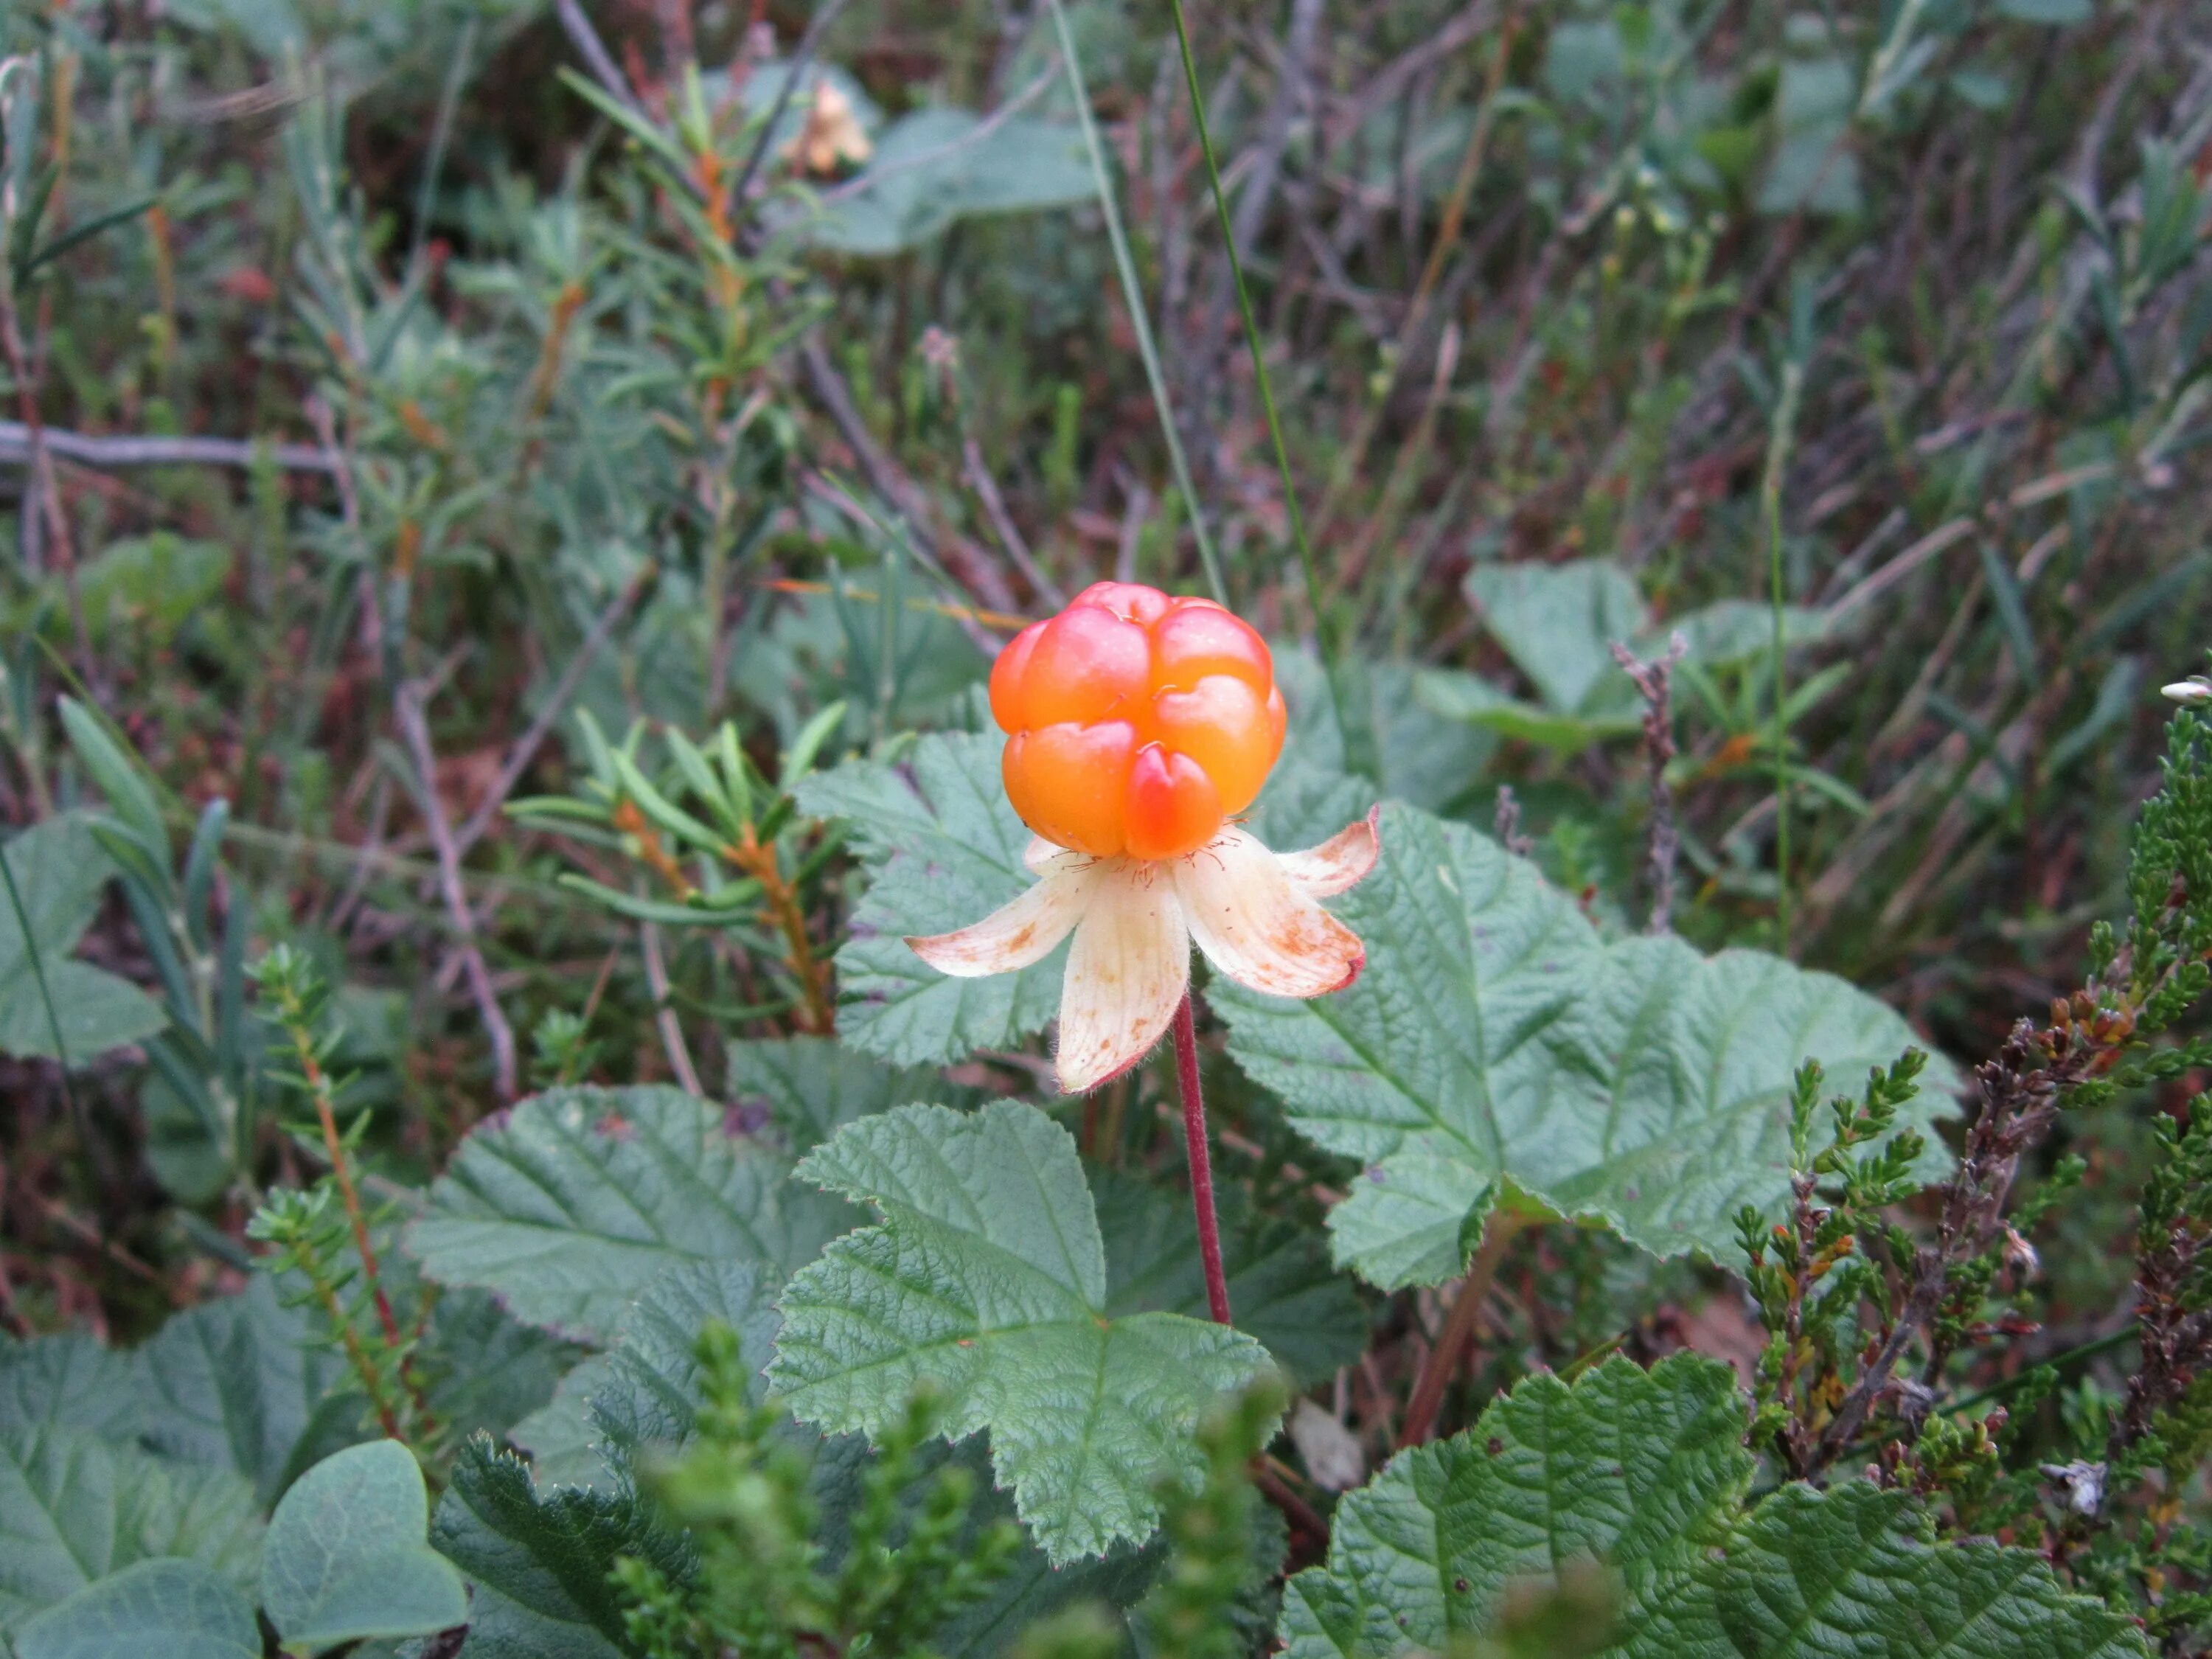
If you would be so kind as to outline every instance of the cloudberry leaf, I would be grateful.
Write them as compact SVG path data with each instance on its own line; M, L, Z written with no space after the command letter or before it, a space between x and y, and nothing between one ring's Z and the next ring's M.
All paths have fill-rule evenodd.
M1334 669L1335 684L1310 652L1286 645L1275 651L1276 677L1291 714L1282 763L1261 805L1281 792L1283 774L1302 769L1329 776L1358 775L1364 786L1342 799L1345 808L1277 830L1262 822L1257 830L1273 848L1285 849L1313 844L1366 811L1379 794L1436 811L1471 797L1498 744L1494 735L1470 724L1457 713L1468 686L1481 690L1484 683L1460 671L1419 668L1388 661L1343 660ZM1358 728L1347 734L1344 721Z
M760 1367L769 1359L777 1317L761 1274L750 1265L702 1263L671 1269L639 1300L617 1346L571 1370L551 1405L516 1426L513 1437L532 1454L532 1473L542 1502L555 1486L586 1486L611 1503L622 1498L640 1453L649 1448L672 1452L690 1439L704 1401L695 1351L699 1331L712 1319L734 1329L746 1364ZM1101 1560L1054 1571L1041 1551L1028 1546L983 1599L963 1608L933 1636L930 1650L950 1659L981 1659L1005 1650L1030 1623L1072 1600L1088 1597L1124 1608L1140 1599L1158 1569L1159 1551L1121 1548ZM787 1440L811 1459L810 1491L823 1519L817 1539L833 1563L842 1555L872 1455L858 1436L822 1437L811 1429L786 1423ZM980 1525L1011 1512L1012 1498L992 1488L986 1446L978 1440L957 1448L927 1448L917 1460L918 1487L947 1459L967 1465L980 1499L970 1524ZM767 1391L762 1380L751 1393L756 1402Z
M901 1065L963 1060L978 1048L1007 1048L1042 1028L1057 1011L1066 946L1018 974L975 979L950 978L922 963L903 940L965 927L1013 898L1034 880L1021 861L1031 836L1006 799L1000 773L1000 737L963 733L925 736L901 763L853 762L805 781L798 792L803 811L849 820L854 843L866 861L870 885L851 915L848 940L837 953L841 1037L848 1045Z
M1370 1316L1352 1281L1332 1269L1321 1238L1310 1227L1254 1212L1241 1188L1231 1186L1217 1189L1224 1270L1237 1326L1258 1340L1295 1381L1322 1381L1358 1358L1364 1346ZM1206 1316L1208 1308L1194 1216L1188 1193L1167 1190L1114 1170L1093 1166L1089 1174L1108 1261L1109 1313L1165 1311Z
M795 1156L811 1149L847 1122L917 1100L966 1104L973 1093L946 1084L935 1070L921 1066L892 1067L826 1037L801 1036L733 1042L729 1046L726 1093L748 1131L764 1125Z
M772 1304L773 1283L755 1262L709 1262L678 1266L658 1277L633 1305L615 1346L574 1366L562 1380L550 1403L516 1425L510 1437L532 1454L534 1476L540 1485L575 1485L613 1490L632 1474L637 1453L649 1446L677 1447L690 1437L703 1398L695 1349L700 1333L711 1320L731 1326L747 1365L757 1371L767 1364L777 1318Z
M1917 1042L1903 1018L1843 981L1755 951L1731 950L1707 958L1673 937L1608 940L1530 865L1467 827L1395 805L1385 810L1378 868L1331 906L1368 945L1367 969L1352 989L1304 1002L1262 997L1216 979L1208 995L1231 1028L1231 1052L1252 1076L1285 1099L1294 1126L1329 1151L1363 1160L1369 1168L1329 1218L1337 1259L1385 1288L1443 1281L1462 1270L1487 1206L1510 1190L1562 1215L1599 1218L1656 1255L1733 1250L1735 1213L1746 1202L1775 1211L1787 1189L1790 1090L1796 1066L1814 1056L1843 1090ZM1899 1125L1926 1130L1945 1107L1954 1073L1938 1060Z
M1281 1631L1286 1659L1383 1659L1453 1647L1492 1628L1507 1601L1571 1590L1577 1571L1592 1563L1613 1577L1619 1596L1605 1655L1644 1659L1695 1654L1716 1659L1805 1659L1850 1651L1905 1659L2118 1659L2147 1652L2128 1622L2091 1599L2068 1595L2034 1554L1985 1544L1936 1544L1911 1497L1855 1480L1826 1493L1788 1485L1745 1512L1753 1462L1742 1445L1747 1414L1729 1368L1697 1355L1676 1355L1646 1371L1616 1358L1569 1386L1547 1375L1530 1378L1492 1406L1466 1434L1402 1454L1336 1510L1328 1560L1288 1582Z
M141 1433L147 1418L145 1391L148 1380L143 1359L137 1352L107 1347L88 1332L65 1332L20 1340L0 1334L0 1431L46 1426L85 1429L113 1439L132 1438Z
M559 1088L532 1098L474 1131L436 1183L409 1235L410 1248L428 1277L448 1285L480 1286L501 1296L518 1318L602 1343L613 1335L631 1301L664 1269L689 1261L750 1260L780 1276L815 1255L823 1243L857 1218L847 1206L788 1183L789 1159L759 1139L729 1133L721 1109L670 1086L639 1085L619 1089Z
M1034 1108L1001 1102L965 1115L939 1106L912 1106L852 1124L802 1162L798 1176L877 1207L882 1221L835 1242L820 1261L793 1277L780 1299L784 1320L769 1380L801 1421L875 1437L903 1415L913 1387L927 1377L946 1394L943 1431L949 1440L989 1430L994 1471L1040 1547L1056 1565L1149 1534L1158 1515L1155 1489L1163 1478L1197 1479L1201 1458L1192 1431L1210 1403L1267 1370L1267 1353L1253 1338L1186 1316L1153 1312L1109 1317L1105 1253L1072 1136Z
M342 1352L324 1339L326 1328L307 1310L286 1304L278 1285L258 1272L240 1295L211 1299L172 1316L151 1341L131 1355L143 1370L147 1437L155 1449L173 1458L230 1467L252 1483L263 1504L271 1504L301 1470L362 1435L368 1416Z

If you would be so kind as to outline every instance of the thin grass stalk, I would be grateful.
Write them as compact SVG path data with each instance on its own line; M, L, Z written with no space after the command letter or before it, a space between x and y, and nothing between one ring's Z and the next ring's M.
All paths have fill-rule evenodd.
M1049 0L1079 121L1087 150L1116 269L1176 483L1188 512L1204 573L1214 599L1226 606L1231 602L1218 552L1213 545L1185 454L1150 325L1143 291L1133 262L1103 151L1093 119L1077 46L1060 0Z
M1195 130L1204 157L1255 377L1256 387L1277 462L1289 526L1301 567L1316 639L1326 666L1333 665L1334 656L1321 580L1296 489L1257 324L1236 244L1224 186L1211 137L1182 0L1171 0L1171 7Z
M1776 867L1777 877L1776 948L1778 954L1788 955L1790 933L1790 784L1787 740L1784 580L1780 495L1804 379L1802 363L1794 359L1785 365L1771 428L1761 489L1762 519L1766 545L1771 610L1771 733L1777 818Z

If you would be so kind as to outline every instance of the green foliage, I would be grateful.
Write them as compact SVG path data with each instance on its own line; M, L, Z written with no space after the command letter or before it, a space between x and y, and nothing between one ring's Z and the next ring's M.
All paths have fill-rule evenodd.
M25 1340L0 1337L0 1429L10 1431L52 1426L85 1429L111 1437L126 1437L137 1432L145 1416L145 1367L131 1356L111 1350L88 1333L65 1333Z
M857 176L836 191L805 232L811 243L842 252L881 257L919 246L967 217L1062 207L1091 199L1094 186L1080 136L1067 122L1016 115L984 127L983 118L964 110L937 108L913 112L876 136L873 155Z
M158 796L159 781L99 714L71 698L62 697L57 709L74 755L106 799L107 811L88 820L91 834L113 866L159 983L167 1024L144 1047L150 1070L141 1091L149 1131L148 1160L162 1182L185 1202L204 1202L241 1174L254 1133L261 1037L245 1006L245 908L234 903L219 915L216 890L228 880L221 851L231 814L228 801L219 798L201 809L182 863L175 859Z
M1263 1381L1209 1414L1200 1425L1195 1439L1206 1459L1203 1478L1194 1491L1171 1483L1163 1489L1162 1534L1170 1548L1169 1565L1138 1613L1144 1639L1152 1650L1189 1659L1234 1659L1273 1637L1273 1605L1261 1618L1252 1618L1248 1595L1253 1581L1259 1502L1245 1471L1273 1437L1285 1405L1280 1389ZM1279 1553L1260 1569L1262 1580L1273 1578Z
M362 1245L366 1233L354 1230L337 1182L327 1181L306 1190L276 1189L248 1223L248 1237L270 1248L265 1259L270 1272L298 1285L289 1304L319 1320L319 1337L339 1345L366 1401L368 1411L387 1436L422 1443L434 1431L411 1366L416 1343L413 1334L402 1331L388 1296Z
M1380 794L1434 811L1464 803L1474 781L1484 774L1497 746L1492 733L1458 717L1467 699L1495 697L1493 688L1472 675L1389 662L1341 662L1328 671L1307 651L1283 642L1273 651L1276 676L1291 716L1282 762L1262 797L1262 818L1301 784L1313 791L1341 774L1358 778L1371 787L1346 797L1341 810L1298 820L1294 830L1267 830L1262 838L1284 849L1317 842L1367 810Z
M1031 834L1008 805L1000 778L1000 741L981 735L950 734L923 737L903 759L857 761L808 781L798 791L801 809L816 816L846 819L857 849L871 862L870 884L853 910L836 960L842 1041L896 1064L950 1060L981 1048L1007 1047L1042 1028L1057 1010L1064 947L1014 975L952 980L926 967L902 941L965 926L1012 898L1032 880L1021 862Z
M534 1489L528 1465L477 1435L463 1444L430 1524L429 1542L459 1570L470 1586L470 1647L501 1659L538 1654L554 1659L609 1659L629 1651L624 1603L613 1576L617 1563L629 1557L645 1560L675 1576L689 1576L690 1556L687 1546L649 1521L633 1497L564 1488L541 1494Z
M142 1389L143 1432L166 1455L234 1469L252 1483L264 1505L270 1504L306 1467L356 1435L365 1406L340 1355L318 1339L320 1328L301 1307L287 1303L270 1273L258 1272L239 1296L212 1300L173 1316L146 1346L128 1357L111 1354L111 1362L128 1366Z
M875 1456L862 1472L836 1572L819 1569L805 1461L776 1438L777 1413L750 1403L757 1373L729 1327L710 1322L696 1344L703 1398L695 1443L681 1461L649 1473L645 1488L672 1520L684 1526L701 1553L698 1595L679 1598L665 1574L647 1562L628 1562L623 1584L636 1605L629 1620L633 1638L654 1659L702 1659L731 1650L787 1659L823 1644L848 1653L915 1654L948 1614L981 1598L1019 1548L1019 1528L1003 1520L971 1532L967 1523L975 1496L973 1474L957 1463L942 1464L913 1495L916 1456L937 1427L934 1401L926 1390L916 1395L903 1419L878 1435Z
M166 531L148 537L112 541L76 574L78 597L95 639L106 639L132 632L149 642L166 642L216 597L232 565L232 551L218 544L181 538ZM62 583L51 578L43 599L50 607Z
M735 1110L796 1156L826 1140L846 1125L903 1103L920 1102L965 1104L969 1092L951 1085L933 1067L886 1066L836 1041L799 1036L786 1039L732 1042L726 1048L726 1091Z
M374 1440L338 1453L309 1468L287 1492L271 1516L261 1563L261 1604L285 1643L295 1650L316 1651L366 1638L423 1636L465 1623L469 1608L461 1580L450 1564L425 1543L429 1510L421 1469L405 1447L392 1440Z
M181 1659L260 1659L264 1647L251 1602L228 1581L199 1560L167 1557L140 1561L98 1580L25 1622L14 1636L17 1659L99 1659L125 1653L158 1652Z
M569 1372L552 1404L515 1426L512 1437L530 1451L538 1488L584 1486L618 1510L642 1468L664 1467L686 1457L708 1398L697 1350L700 1333L713 1324L730 1329L738 1342L737 1360L747 1375L746 1403L762 1404L776 1316L757 1271L748 1266L710 1263L671 1270L641 1297L617 1345ZM1117 1551L1104 1559L1054 1571L1042 1552L1023 1541L988 1595L943 1622L931 1637L943 1654L983 1656L998 1652L1030 1622L1073 1599L1094 1598L1109 1607L1124 1607L1143 1594L1156 1565L1156 1552ZM854 1437L824 1438L782 1418L774 1449L760 1448L763 1467L803 1476L804 1492L792 1501L812 1522L792 1533L789 1547L831 1564L841 1559L874 1466L864 1444ZM1012 1501L990 1487L988 1460L980 1440L948 1453L932 1448L915 1457L913 1502L947 1459L960 1465L977 1498L966 1516L971 1529L1012 1523ZM696 1580L678 1576L673 1582L679 1603Z
M1615 1358L1568 1384L1534 1377L1492 1406L1466 1434L1402 1455L1338 1512L1328 1563L1290 1581L1284 1626L1291 1659L1406 1654L1480 1635L1531 1585L1575 1593L1577 1570L1595 1561L1618 1578L1622 1603L1604 1652L1643 1655L1709 1652L1781 1659L1855 1643L1886 1655L2122 1656L2146 1650L2128 1623L2087 1598L2066 1595L2034 1555L1991 1545L1932 1544L1908 1497L1854 1481L1826 1494L1793 1485L1746 1507L1753 1463L1741 1444L1746 1421L1730 1370L1714 1362L1683 1355L1645 1371Z
M229 1469L170 1462L128 1445L68 1427L28 1427L0 1433L0 1635L11 1635L27 1618L137 1563L170 1556L195 1560L242 1590L256 1583L264 1526L250 1486Z
M1370 1314L1354 1285L1332 1270L1322 1243L1310 1229L1249 1209L1239 1194L1221 1202L1224 1267L1238 1328L1259 1340L1289 1377L1306 1384L1322 1380L1356 1359L1367 1331ZM1110 1316L1155 1311L1206 1316L1207 1306L1194 1218L1187 1194L1163 1190L1118 1171L1093 1166L1086 1170L1105 1254L1109 1293L1104 1310Z
M965 1117L940 1107L910 1106L849 1126L801 1163L798 1176L875 1206L881 1221L838 1241L787 1285L770 1382L800 1419L877 1437L902 1419L910 1391L926 1381L943 1390L942 1431L951 1439L989 1429L995 1470L1039 1545L1057 1565L1148 1534L1158 1511L1153 1487L1164 1476L1199 1473L1188 1434L1215 1395L1240 1387L1267 1369L1267 1353L1251 1339L1177 1314L1108 1315L1105 1255L1072 1138L1031 1108L1001 1103Z
M661 734L668 759L657 775L648 776L641 750L644 726L634 721L619 745L610 744L588 710L579 711L577 725L590 771L579 795L536 798L515 802L507 810L518 819L595 836L637 862L655 892L623 891L586 875L563 873L562 885L619 915L647 923L725 928L750 948L781 961L792 984L787 994L756 1007L762 1013L793 1009L811 1029L828 1030L832 1018L827 987L797 893L834 850L835 838L808 849L811 824L795 814L793 790L844 721L846 707L836 702L811 717L794 738L772 781L744 750L738 728L726 722L702 746L672 726Z
M592 1340L611 1337L629 1303L665 1268L690 1261L732 1259L754 1262L779 1276L808 1260L854 1217L843 1205L784 1183L791 1165L778 1151L726 1132L721 1110L672 1087L566 1088L535 1097L470 1136L407 1233L410 1250L431 1279L495 1291L520 1318Z
M52 817L9 841L1 854L9 887L0 905L0 1054L57 1059L81 1066L112 1049L152 1036L167 1023L161 1011L134 986L116 975L72 957L116 870L96 842L86 817L74 814Z
M2203 101L2187 6L1680 4L1323 7L567 4L517 0L61 0L0 9L0 765L7 902L0 909L0 1646L23 1659L360 1649L459 1659L1242 1655L1291 1651L1462 1656L2197 1655L2212 1632L2212 1044L2189 1024L2212 984L2212 726L2177 720L2152 805L2150 687L2200 708L2211 320ZM1387 806L1383 868L1332 904L1369 943L1360 985L1297 1006L1212 985L1200 1032L1233 1330L1212 1324L1167 1066L1140 1066L1087 1101L1036 1103L1062 957L997 981L939 978L902 941L973 921L1029 883L981 682L997 642L1108 573L1225 598L1273 638L1290 730L1250 828L1289 849ZM1622 936L1634 842L1681 938ZM1672 708L1644 708L1612 652L1651 657L1683 635ZM818 165L798 150L833 88L871 142ZM1946 1053L1976 1055L1978 1116L1954 1133Z
M1895 1299L1881 1267L1856 1254L1862 1238L1880 1240L1879 1250L1900 1264L1910 1258L1910 1246L1892 1231L1882 1212L1918 1188L1915 1171L1925 1152L1922 1135L1910 1130L1891 1136L1899 1109L1912 1101L1927 1056L1909 1049L1890 1068L1872 1070L1861 1100L1838 1096L1829 1101L1827 1141L1816 1154L1811 1146L1824 1072L1810 1060L1796 1074L1790 1110L1791 1212L1771 1230L1758 1209L1747 1206L1737 1217L1748 1283L1773 1340L1762 1357L1755 1392L1761 1408L1753 1439L1776 1436L1793 1472L1808 1474L1818 1466L1814 1431L1833 1403L1820 1379L1836 1375L1858 1339L1859 1302L1863 1296L1880 1304L1884 1326L1895 1317ZM1814 1201L1824 1185L1838 1190L1832 1206Z
M1217 984L1212 996L1231 1027L1231 1052L1255 1079L1282 1095L1300 1132L1368 1168L1329 1220L1335 1257L1382 1287L1443 1281L1463 1267L1491 1205L1530 1200L1557 1215L1601 1218L1632 1242L1662 1255L1694 1249L1718 1258L1734 1242L1733 1217L1746 1200L1769 1212L1788 1176L1791 1073L1808 1054L1838 1065L1879 1063L1908 1044L1911 1032L1893 1012L1840 981L1747 950L1706 957L1669 936L1608 941L1534 868L1470 830L1402 808L1385 809L1379 867L1334 907L1370 949L1358 984L1331 998L1292 1004ZM1916 1125L1929 1125L1943 1104L1933 1090L1910 1108Z
M1765 655L1771 642L1771 617L1766 607L1729 599L1658 623L1647 607L1632 574L1607 560L1583 560L1564 564L1479 564L1468 576L1464 590L1487 631L1539 695L1531 706L1473 678L1432 685L1428 694L1433 705L1480 727L1571 752L1604 738L1634 732L1643 711L1632 685L1611 653L1616 641L1644 659L1665 653L1671 635L1679 632L1686 643L1686 661L1702 669L1721 668ZM1827 619L1819 612L1791 606L1784 612L1785 639L1790 646L1817 642L1826 631Z
M712 1322L730 1332L752 1376L757 1377L769 1359L776 1322L773 1284L757 1263L705 1261L670 1269L653 1281L634 1304L614 1346L568 1371L548 1405L516 1424L511 1437L531 1454L534 1475L541 1485L611 1486L634 1474L640 1455L650 1448L674 1449L690 1439L704 1396L696 1351L699 1333Z

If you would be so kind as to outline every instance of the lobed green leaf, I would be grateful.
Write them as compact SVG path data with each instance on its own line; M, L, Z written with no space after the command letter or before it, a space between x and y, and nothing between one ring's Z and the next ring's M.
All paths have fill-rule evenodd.
M1389 1659L1465 1643L1491 1629L1508 1601L1569 1591L1577 1574L1595 1567L1616 1581L1620 1601L1609 1638L1584 1650L1633 1659L1674 1659L1682 1655L1802 1659L1851 1652L1903 1659L2119 1659L2148 1652L2132 1626L2094 1601L2065 1593L2038 1556L1989 1544L1935 1544L1910 1495L1853 1481L1827 1493L1788 1485L1746 1513L1741 1506L1753 1474L1745 1403L1727 1366L1685 1353L1646 1370L1616 1358L1569 1386L1549 1376L1533 1377L1493 1404L1466 1434L1402 1454L1337 1509L1327 1562L1290 1579L1282 1626L1286 1659Z
M1734 1215L1746 1202L1771 1212L1787 1188L1790 1079L1802 1060L1817 1056L1838 1080L1889 1062L1917 1039L1902 1018L1841 981L1755 951L1729 951L1708 959L1674 937L1608 940L1530 865L1467 827L1396 805L1385 808L1379 866L1333 908L1368 945L1368 967L1352 989L1306 1002L1261 997L1217 979L1209 996L1231 1028L1231 1052L1255 1079L1283 1097L1295 1127L1329 1151L1362 1160L1367 1171L1329 1219L1336 1259L1384 1288L1443 1282L1462 1270L1489 1206L1510 1194L1559 1215L1600 1219L1660 1256L1697 1251L1724 1259L1735 1246ZM1938 1060L1899 1126L1926 1131L1942 1110L1955 1073Z
M913 1389L927 1382L943 1391L947 1438L990 1431L994 1468L1042 1550L1057 1565L1148 1534L1158 1514L1155 1488L1163 1479L1195 1480L1200 1463L1191 1431L1212 1401L1261 1374L1270 1362L1251 1337L1176 1314L1108 1315L1105 1253L1072 1136L1033 1108L999 1102L968 1116L935 1105L908 1107L851 1125L801 1163L799 1176L876 1206L883 1220L840 1240L787 1285L771 1383L799 1418L832 1431L879 1435L902 1415Z
M603 1344L619 1327L628 1306L662 1270L687 1261L734 1260L757 1261L780 1276L813 1255L854 1218L846 1206L786 1183L791 1165L782 1153L757 1139L728 1133L720 1109L670 1086L640 1085L620 1089L562 1088L532 1097L474 1132L429 1193L423 1212L409 1231L409 1247L428 1276L444 1284L479 1286L498 1294L519 1318Z
M1065 946L1017 974L978 979L951 978L926 965L903 941L967 927L1013 898L1032 881L1021 860L1031 835L1009 805L1000 775L1000 738L965 733L925 735L903 762L855 761L803 781L796 793L802 810L813 816L847 818L868 866L870 885L851 914L847 941L837 952L841 1033L847 1044L896 1064L939 1063L965 1058L978 1048L1010 1047L1042 1028L1057 1010Z

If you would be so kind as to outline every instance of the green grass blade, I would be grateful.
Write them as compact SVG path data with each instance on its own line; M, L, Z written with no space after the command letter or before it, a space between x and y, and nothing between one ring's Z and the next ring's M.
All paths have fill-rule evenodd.
M1276 458L1291 536L1302 568L1316 638L1324 663L1333 669L1335 657L1323 604L1323 592L1291 471L1256 321L1237 251L1223 184L1212 141L1182 0L1171 0L1171 8L1197 135L1202 152L1231 271L1243 328L1255 371L1257 391Z
M1229 596L1218 556L1211 538L1182 446L1151 330L1143 293L1120 214L1112 179L1092 118L1077 46L1060 0L1049 0L1065 61L1079 125L1090 158L1112 252L1179 491L1183 497L1207 582L1216 600L1227 606Z
M43 955L21 897L16 878L4 848L0 848L0 878L4 878L9 900L18 927L21 932L27 953L47 1018L53 1039L65 1094L69 1092L69 1065L65 1042L43 963Z

